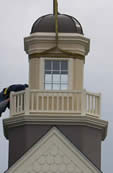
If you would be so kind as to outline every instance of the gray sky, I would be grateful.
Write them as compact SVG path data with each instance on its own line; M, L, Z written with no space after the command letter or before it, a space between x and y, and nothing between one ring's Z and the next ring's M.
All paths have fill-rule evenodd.
M108 135L106 139L102 145L102 171L105 173L112 173L113 165L112 167L113 143L113 92L112 90L113 86L113 0L97 0L93 1L89 0L59 0L59 9L60 13L65 13L73 16L79 20L83 27L84 32L86 37L91 38L91 43L90 52L86 59L84 77L85 75L84 87L88 90L94 92L102 92L102 118L109 121ZM0 89L1 89L15 83L26 83L28 80L28 58L24 51L24 47L23 38L29 35L32 25L35 20L42 15L47 14L52 12L52 0L18 0L0 0L0 64ZM3 135L2 118L0 120L0 173L7 169L8 155L8 143L5 139ZM8 117L8 111L3 114L3 118Z

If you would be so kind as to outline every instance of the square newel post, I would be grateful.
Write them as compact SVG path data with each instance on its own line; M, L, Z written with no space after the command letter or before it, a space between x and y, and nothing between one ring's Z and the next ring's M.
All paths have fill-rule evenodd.
M98 106L98 113L100 119L101 116L101 93L99 93L99 97Z
M11 92L10 95L10 116L12 117L14 114L14 99L13 98L14 92Z
M26 88L25 93L24 106L25 111L25 115L29 115L30 103L30 92L29 88Z
M82 92L81 106L81 113L82 115L86 115L87 109L87 100L86 91L85 88Z

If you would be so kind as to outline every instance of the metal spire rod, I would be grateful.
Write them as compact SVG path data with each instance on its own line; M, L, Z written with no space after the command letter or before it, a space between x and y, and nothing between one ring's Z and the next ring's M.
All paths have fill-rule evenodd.
M56 10L58 14L58 4L57 0L53 0L53 13L55 16Z

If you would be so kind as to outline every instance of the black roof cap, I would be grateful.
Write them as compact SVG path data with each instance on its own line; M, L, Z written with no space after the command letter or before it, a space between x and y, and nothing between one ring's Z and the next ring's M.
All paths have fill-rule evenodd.
M63 33L76 33L83 34L82 26L81 25L78 20L71 16L63 14L59 14L58 12L58 32ZM37 19L33 25L31 31L31 35L32 33L41 32L55 32L55 15L53 14L49 14L44 16L43 16Z

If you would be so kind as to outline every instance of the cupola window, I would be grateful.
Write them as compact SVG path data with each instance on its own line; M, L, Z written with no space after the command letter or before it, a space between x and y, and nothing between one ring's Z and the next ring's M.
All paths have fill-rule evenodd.
M47 90L64 90L68 89L68 60L45 60L45 68L44 83L44 88Z

